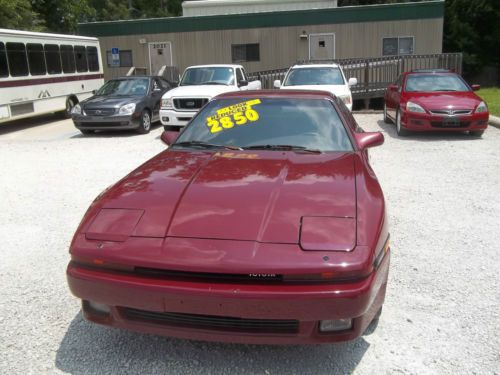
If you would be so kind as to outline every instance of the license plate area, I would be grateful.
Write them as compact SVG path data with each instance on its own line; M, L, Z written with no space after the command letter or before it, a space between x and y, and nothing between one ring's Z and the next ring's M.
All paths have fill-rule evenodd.
M446 127L459 127L460 125L460 119L456 117L449 117L443 119L443 126Z

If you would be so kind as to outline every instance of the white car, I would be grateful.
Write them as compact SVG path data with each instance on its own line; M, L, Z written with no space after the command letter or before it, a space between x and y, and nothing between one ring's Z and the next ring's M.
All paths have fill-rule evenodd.
M178 87L171 90L166 93L162 97L160 112L160 119L165 128L177 128L184 127L211 98L223 93L232 91L253 90L261 89L261 81L248 81L246 73L244 69L241 65L201 65L188 67L183 74Z
M305 64L303 65L295 65L290 68L286 74L282 84L280 80L274 81L274 87L282 89L291 89L318 90L327 91L339 97L351 111L353 102L350 87L357 84L357 78L351 78L347 81L341 67L337 64Z

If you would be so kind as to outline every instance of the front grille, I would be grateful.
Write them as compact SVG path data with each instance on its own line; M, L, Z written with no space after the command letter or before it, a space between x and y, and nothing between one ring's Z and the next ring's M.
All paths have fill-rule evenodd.
M459 121L451 123L443 122L432 121L431 124L432 127L439 128L465 128L469 126L470 126L470 122L466 121L462 121L462 122Z
M163 312L165 313L147 311L129 308L121 308L127 319L169 326L215 330L249 333L298 333L299 321L295 320L259 319L248 319L233 317L202 315L181 313Z
M466 110L468 109L460 110L454 110L445 109L441 110L431 110L430 113L436 115L444 115L448 116L459 115L467 115L471 114L472 110Z
M107 108L105 109L84 109L85 114L91 116L109 116L114 114L115 113L115 109L113 108Z
M197 110L204 106L208 101L208 99L206 98L188 98L184 99L173 99L174 106L176 109L187 110Z

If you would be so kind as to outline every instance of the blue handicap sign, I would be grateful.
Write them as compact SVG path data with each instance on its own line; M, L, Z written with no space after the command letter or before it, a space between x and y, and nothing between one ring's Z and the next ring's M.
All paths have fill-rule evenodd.
M111 49L111 53L114 55L120 54L119 53L119 48L114 47Z

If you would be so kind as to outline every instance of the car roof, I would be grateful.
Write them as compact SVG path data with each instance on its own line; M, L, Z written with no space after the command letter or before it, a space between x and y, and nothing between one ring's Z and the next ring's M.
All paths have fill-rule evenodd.
M201 68L216 67L235 68L240 68L241 66L242 65L232 64L209 64L205 65L200 65L190 66L185 69L196 68Z
M335 63L332 63L328 64L299 64L293 65L290 69L312 68L323 68L327 67L332 68L338 68L339 66L339 65Z
M240 98L244 99L249 98L293 98L316 99L333 99L334 95L326 91L316 90L248 90L244 91L236 91L224 93L217 96L216 98Z

